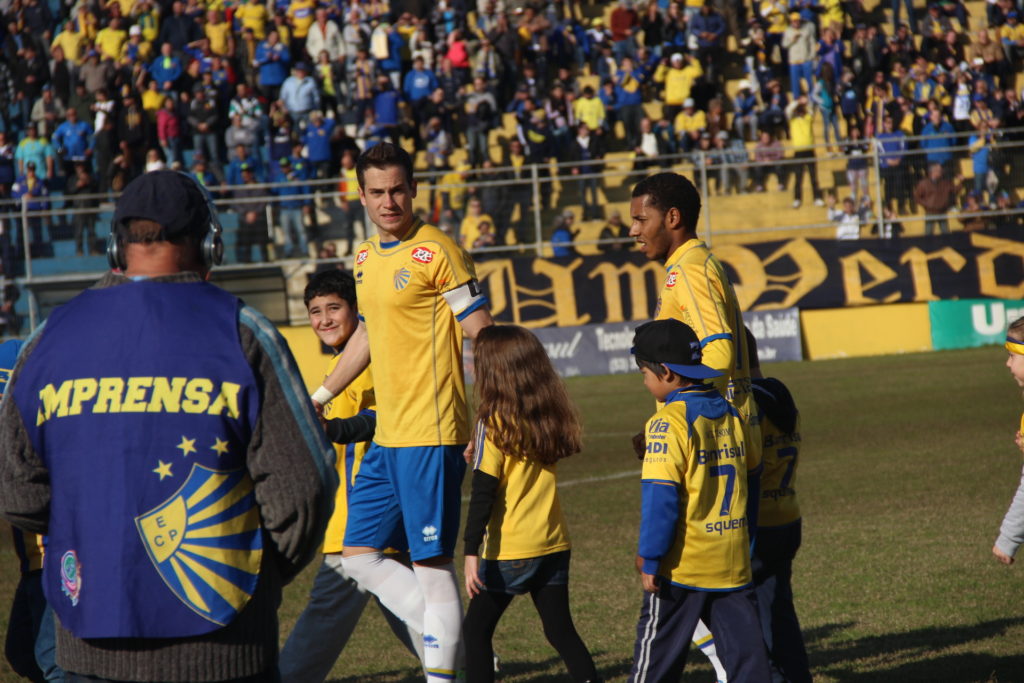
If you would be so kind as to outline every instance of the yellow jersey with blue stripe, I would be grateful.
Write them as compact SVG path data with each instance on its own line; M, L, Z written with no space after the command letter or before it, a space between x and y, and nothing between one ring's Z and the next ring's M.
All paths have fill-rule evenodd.
M801 441L799 413L789 391L783 383L773 378L758 378L753 380L754 396L759 413L762 438L762 457L763 468L760 479L760 500L757 527L775 527L788 525L802 518L795 487L799 452Z
M646 451L642 471L642 511L638 553L643 560L643 571L669 579L672 583L691 589L716 591L741 589L751 582L750 547L747 511L747 463L748 445L744 439L744 424L736 410L711 385L694 385L669 394L664 405L646 424Z
M474 468L499 480L497 493L488 524L481 557L490 560L515 560L539 557L570 549L570 542L556 487L557 481L556 465L544 465L532 459L504 454L488 437L486 428L482 424L478 426L476 456Z
M753 471L760 463L760 439L751 390L749 356L741 311L734 289L723 267L701 240L691 239L676 249L666 262L666 276L659 294L655 319L675 318L693 329L701 343L703 364L722 372L723 376L711 381L721 394L734 406L748 425L746 439L749 449L748 467Z
M388 447L457 445L468 443L469 431L462 357L463 333L460 321L486 303L477 283L474 266L467 252L436 227L417 221L400 241L383 243L378 235L359 245L354 266L360 317L365 322L368 333L378 411L375 443Z
M323 553L336 553L342 551L347 518L347 498L363 458L369 445L369 441L351 444L334 444L337 455L335 465L339 478L339 485L336 493L334 511L329 521L325 534L323 549ZM375 411L375 400L371 367L368 366L358 377L324 407L324 418L328 420L349 418L361 413ZM326 374L331 374L343 354L336 354L328 363Z

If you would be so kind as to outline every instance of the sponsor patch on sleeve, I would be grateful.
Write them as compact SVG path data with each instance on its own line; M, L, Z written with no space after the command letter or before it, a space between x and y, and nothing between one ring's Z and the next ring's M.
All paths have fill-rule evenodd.
M412 253L412 259L418 263L427 264L431 263L436 253L431 250L424 247L416 247Z

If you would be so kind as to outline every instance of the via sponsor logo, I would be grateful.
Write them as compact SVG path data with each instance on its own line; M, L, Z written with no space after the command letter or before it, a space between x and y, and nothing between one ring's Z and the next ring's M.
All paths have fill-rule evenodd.
M427 264L431 263L435 255L433 251L423 247L417 247L412 254L412 259L418 263Z
M991 303L979 303L971 306L971 317L973 329L979 334L987 336L1001 336L1010 322L1024 315L1024 307L1011 308L1006 306L1004 302L999 301Z

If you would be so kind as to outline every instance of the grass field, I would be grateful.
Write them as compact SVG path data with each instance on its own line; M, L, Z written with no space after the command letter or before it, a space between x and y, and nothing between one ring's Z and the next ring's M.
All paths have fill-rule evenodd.
M794 566L796 601L817 682L1024 681L1024 567L1002 567L989 551L1020 475L1021 458L1012 441L1024 403L1004 366L1005 352L988 348L893 357L778 364L764 368L788 383L802 411L804 441L797 484L804 516L804 544ZM561 494L574 543L572 589L575 620L607 680L622 680L628 672L641 593L632 564L638 520L639 468L628 443L653 407L637 375L571 379L568 385L582 412L587 430L585 452L560 464ZM529 599L515 600L495 636L505 681L564 681L560 659L546 643ZM370 606L332 676L339 681L420 681L414 661L400 649L375 607ZM287 590L281 612L282 634L287 634L304 603L313 572L310 567ZM15 561L5 534L0 550L0 605L8 606L17 578ZM693 653L684 681L710 683L715 677L699 653ZM0 681L16 680L4 663L0 663Z

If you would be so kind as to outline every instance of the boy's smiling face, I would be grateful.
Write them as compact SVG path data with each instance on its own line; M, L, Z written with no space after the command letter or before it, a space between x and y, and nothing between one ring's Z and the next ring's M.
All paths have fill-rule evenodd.
M1015 381L1017 382L1020 387L1024 388L1024 355L1017 354L1012 352L1008 354L1006 365Z
M342 347L348 340L354 332L358 325L357 308L335 294L330 294L315 297L308 302L308 313L311 326L318 337L323 343L336 349Z

